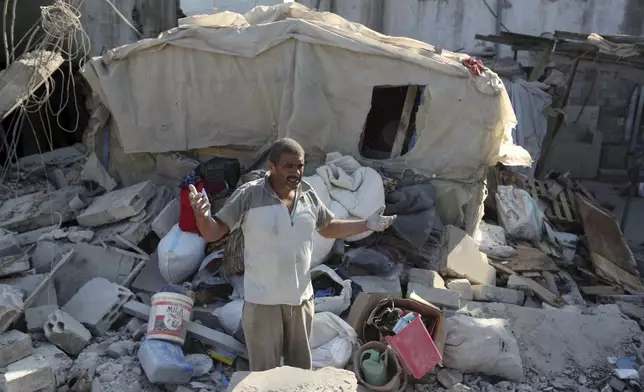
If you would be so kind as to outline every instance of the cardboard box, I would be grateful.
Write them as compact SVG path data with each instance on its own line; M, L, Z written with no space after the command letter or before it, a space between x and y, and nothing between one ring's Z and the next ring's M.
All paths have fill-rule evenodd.
M409 299L396 298L392 298L395 306L403 309L407 309L418 313L425 317L437 318L437 323L431 336L442 357L447 334L444 316L439 308L425 301L418 296L412 293ZM364 333L364 325L372 312L381 300L391 297L385 295L362 293L358 295L351 308L348 317L348 322L357 333L359 339L363 339Z

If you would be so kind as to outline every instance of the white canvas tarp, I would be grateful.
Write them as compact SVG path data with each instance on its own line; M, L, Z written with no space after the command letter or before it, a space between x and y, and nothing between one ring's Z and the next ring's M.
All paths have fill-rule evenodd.
M391 168L411 168L427 176L450 179L471 180L481 166L499 162L510 165L530 165L531 159L526 150L512 144L511 130L516 121L508 96L499 78L488 70L481 76L474 76L460 62L468 56L438 50L432 46L412 39L385 36L333 14L314 12L297 3L270 7L257 7L244 16L228 12L184 19L181 26L161 34L158 39L147 39L111 50L87 63L84 75L113 115L124 152L167 152L226 145L259 146L277 137L289 136L299 141L309 151L338 152L359 157L359 141L370 106L373 86L392 85L425 85L425 99L416 116L417 143L408 153L398 159L373 162Z

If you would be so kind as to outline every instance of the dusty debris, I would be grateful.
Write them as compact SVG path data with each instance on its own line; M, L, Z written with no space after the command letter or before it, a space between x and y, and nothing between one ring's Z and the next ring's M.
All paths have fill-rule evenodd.
M282 392L312 390L333 390L339 392L352 392L357 390L358 386L354 373L345 370L330 368L324 368L317 371L312 371L288 367L280 367L275 369L263 372L236 372L231 379L227 391L244 392L248 392L262 390L272 390Z

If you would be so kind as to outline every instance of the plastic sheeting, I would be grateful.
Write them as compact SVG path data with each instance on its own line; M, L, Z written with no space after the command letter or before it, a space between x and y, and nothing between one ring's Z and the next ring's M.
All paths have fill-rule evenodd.
M294 3L271 7L258 7L244 15L225 13L184 19L182 26L163 33L156 39L147 39L111 50L89 61L83 72L90 85L109 109L117 124L119 139L125 153L175 151L224 145L259 146L277 137L289 136L299 141L307 151L336 151L358 157L360 137L370 108L373 87L386 85L399 86L412 84L425 86L423 103L416 115L416 144L407 154L394 160L364 161L394 169L411 168L423 175L451 179L471 180L479 167L498 163L530 166L531 158L525 150L512 144L511 130L516 121L508 96L497 75L486 70L482 76L474 76L461 63L468 55L452 53L412 39L386 36L330 13L319 13Z
M530 82L519 79L513 82L504 79L505 86L510 96L511 102L517 119L517 123L516 127L513 131L513 136L514 142L526 149L532 157L540 157L542 142L547 133L548 121L545 111L552 103L552 96L540 88L544 84L537 82ZM523 169L518 169L533 177L537 165L534 165L529 168Z

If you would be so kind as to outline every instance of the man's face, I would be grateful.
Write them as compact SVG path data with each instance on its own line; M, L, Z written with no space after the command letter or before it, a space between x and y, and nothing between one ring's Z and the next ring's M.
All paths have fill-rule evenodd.
M304 157L297 154L290 154L286 153L281 155L279 162L276 165L269 161L269 168L271 175L274 179L275 185L291 190L296 189L302 180L304 167Z

